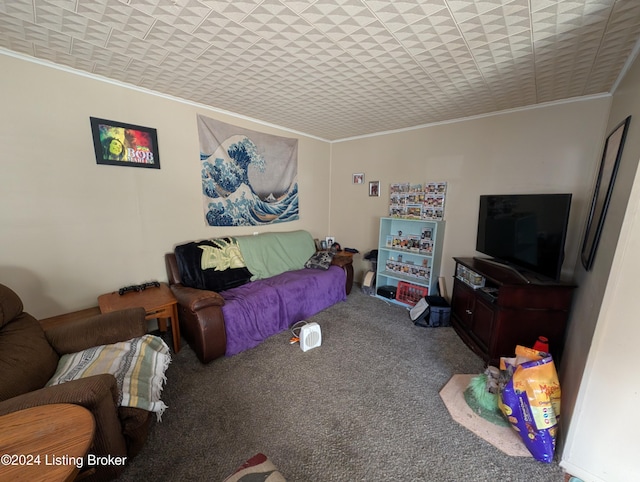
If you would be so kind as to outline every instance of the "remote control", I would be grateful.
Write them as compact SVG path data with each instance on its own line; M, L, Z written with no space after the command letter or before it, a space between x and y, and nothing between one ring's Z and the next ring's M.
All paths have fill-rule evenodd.
M128 292L133 291L139 292L145 290L146 288L153 287L160 287L160 283L157 281L151 281L153 282L148 282L143 284L137 285L133 285L125 287L119 289L118 294L122 295Z

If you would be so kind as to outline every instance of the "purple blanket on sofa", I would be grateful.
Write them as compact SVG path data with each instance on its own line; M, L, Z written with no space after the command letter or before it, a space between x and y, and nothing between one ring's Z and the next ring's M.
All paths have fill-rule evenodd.
M220 293L225 298L225 304L222 308L224 317L227 340L226 349L226 356L231 356L256 346L270 336L285 330L295 323L313 315L338 302L346 300L345 288L346 274L342 268L332 265L328 270L304 269L286 272L269 278L257 280Z

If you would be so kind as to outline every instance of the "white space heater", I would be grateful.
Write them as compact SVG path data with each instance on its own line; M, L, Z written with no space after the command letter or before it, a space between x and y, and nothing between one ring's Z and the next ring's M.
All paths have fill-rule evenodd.
M311 322L306 324L301 327L299 337L300 341L299 343L303 353L313 348L320 346L322 339L320 326L315 322Z

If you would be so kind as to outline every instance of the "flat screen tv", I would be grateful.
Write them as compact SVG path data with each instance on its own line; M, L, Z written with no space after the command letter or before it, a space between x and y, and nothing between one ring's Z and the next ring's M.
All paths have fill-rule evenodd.
M571 202L571 194L511 194L507 195L480 195L479 214L476 250L518 270L534 273L548 279L559 280L564 256L564 249Z

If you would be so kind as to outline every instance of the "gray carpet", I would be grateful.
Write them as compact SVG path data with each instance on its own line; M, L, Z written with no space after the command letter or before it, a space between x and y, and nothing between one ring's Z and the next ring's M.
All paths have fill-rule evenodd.
M509 457L452 420L438 393L454 373L482 373L484 364L459 339L452 328L421 328L412 325L406 309L365 295L355 288L347 300L311 318L322 327L323 346L306 352L288 342L290 332L278 334L252 350L202 366L186 343L167 371L167 384L162 397L169 407L160 423L153 423L147 444L118 480L125 481L221 481L253 454L261 451L275 463L289 482L360 481L563 481L563 470L556 464L544 464L531 458Z

